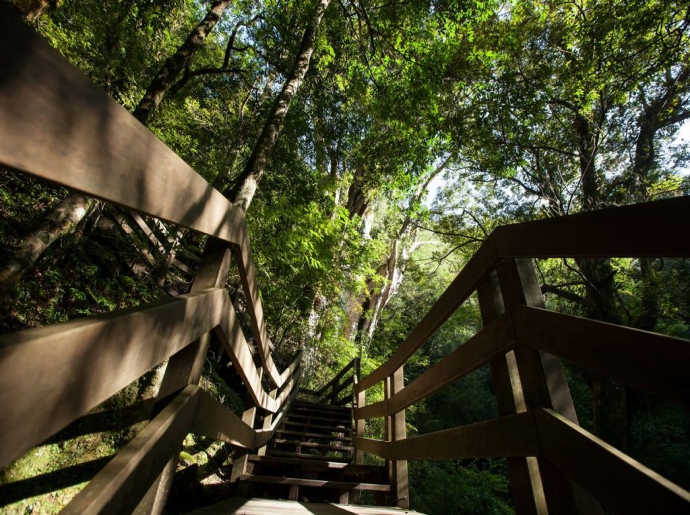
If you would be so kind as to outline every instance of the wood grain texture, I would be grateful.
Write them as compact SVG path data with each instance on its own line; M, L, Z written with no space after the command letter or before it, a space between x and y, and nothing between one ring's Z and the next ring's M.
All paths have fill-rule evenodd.
M205 291L130 309L0 336L0 464L4 465L90 410L218 324L228 295L224 289L210 289Z
M244 240L246 233L244 214L124 109L100 89L20 20L4 3L0 15L0 67L3 71L0 81L0 111L3 115L0 125L0 163L102 199L234 243Z
M635 329L525 306L516 306L511 309L519 343L536 348L636 387L673 400L690 404L690 386L688 378L690 367L690 341Z
M354 447L368 453L374 454L389 460L433 460L537 456L541 454L534 425L534 421L531 412L507 416L397 441L385 441L356 437L352 440Z
M678 220L687 219L690 212L690 197L680 197L626 206L610 208L590 212L498 227L491 235L495 238L497 254L501 257L529 257L533 258L564 257L690 257L690 228L685 224L678 225Z
M602 504L618 513L635 514L664 513L690 513L690 493L659 475L581 428L560 415L550 410L540 410L535 413L536 424L543 457L599 500Z
M104 467L96 476L65 508L61 513L70 514L112 514L131 513L178 448L179 443L190 430L197 406L200 391L199 387L190 385L177 395L175 399Z
M198 396L198 405L196 415L190 430L197 434L244 448L253 448L256 431L226 407L206 392L201 391Z

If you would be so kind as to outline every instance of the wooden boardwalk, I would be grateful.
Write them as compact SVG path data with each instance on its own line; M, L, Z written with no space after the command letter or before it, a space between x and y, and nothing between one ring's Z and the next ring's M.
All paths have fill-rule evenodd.
M233 498L226 501L191 512L187 515L269 515L273 514L288 515L344 515L348 514L365 515L399 515L407 513L419 513L409 509L371 506L344 505L319 503L301 503L293 501L258 499Z

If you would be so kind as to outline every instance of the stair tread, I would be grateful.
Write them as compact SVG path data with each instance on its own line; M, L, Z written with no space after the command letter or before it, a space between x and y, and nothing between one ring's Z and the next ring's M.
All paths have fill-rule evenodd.
M349 463L352 459L343 457L343 458L328 456L313 454L298 453L294 452L286 451L272 450L271 453L272 456L286 456L298 458L303 459L308 459L330 461L338 461L346 463Z
M321 444L309 442L304 442L296 440L278 439L274 439L274 443L279 444L292 445L303 446L313 448L318 448L331 450L342 451L352 451L354 448L350 446L334 446L325 444Z
M281 426L289 425L294 426L311 428L320 429L330 430L333 432L352 432L352 427L341 427L333 425L328 425L314 424L302 422L284 421Z
M332 440L348 441L352 441L352 436L334 436L326 434L313 433L301 431L297 431L284 429L278 429L276 434L285 434L301 436L308 438L316 438Z
M289 413L285 416L289 419L292 418L304 418L312 420L317 420L329 422L337 422L335 421L349 422L351 425L351 419L348 417L342 417L339 415L334 414L334 417L326 417L310 415L295 413Z
M344 407L327 404L323 404L315 403L304 401L296 401L293 408L301 408L321 410L327 411L346 412L350 412L351 408Z
M390 491L390 485L386 484L366 483L338 481L320 480L271 476L263 475L244 474L240 476L240 480L257 482L314 487L331 488L335 488L351 490Z
M257 463L263 463L272 465L298 466L310 471L341 470L348 474L375 473L373 472L387 473L387 467L374 465L358 465L350 463L338 461L320 461L305 459L282 457L270 455L269 456L249 455L247 460Z

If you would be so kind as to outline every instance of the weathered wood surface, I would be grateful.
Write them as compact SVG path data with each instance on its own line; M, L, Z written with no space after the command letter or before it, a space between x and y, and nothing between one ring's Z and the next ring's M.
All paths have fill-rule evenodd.
M560 415L550 410L540 410L535 413L536 424L543 457L601 501L603 505L619 513L641 514L658 513L690 513L690 493L666 479L594 436Z
M355 490L380 491L390 491L390 486L386 484L381 484L363 483L323 480L308 479L258 475L245 475L240 478L246 481L276 484L328 488Z
M597 372L617 379L625 383L670 399L690 404L690 341L635 329L524 306L515 306L512 310L516 333L519 343L539 349Z
M363 451L383 457L388 460L431 460L529 456L537 456L541 454L531 413L520 413L450 429L396 441L383 441L358 437L354 437L354 447Z
M537 258L560 257L690 257L690 229L684 224L679 225L678 221L687 219L690 212L690 197L686 196L565 216L498 227L492 234L495 241L497 255L501 257L522 257Z
M75 420L218 324L223 310L227 308L225 289L211 289L205 291L130 309L0 336L0 465L4 465Z
M244 214L132 116L18 18L6 4L0 6L0 67L3 71L0 81L0 111L3 115L0 131L0 162L6 165L131 209L234 243L242 242L246 231Z
M548 513L536 457L514 457L506 459L507 463L511 492L517 514L544 514ZM527 411L525 401L514 351L511 351L491 361L490 367L499 416L513 415ZM482 320L484 326L494 321L505 312L505 308L496 271L492 273L485 282L480 285L477 291Z
M68 505L62 512L66 514L114 514L131 513L178 448L179 443L189 431L195 414L200 391L199 387L190 385L177 395L175 399L104 467L96 476Z
M226 501L190 512L189 515L317 515L342 515L346 514L361 515L399 515L407 513L418 513L413 510L406 510L398 508L371 506L364 506L318 503L299 503L294 501L280 500L234 498Z
M190 431L197 434L244 448L253 448L256 433L254 429L209 394L202 391L199 395L198 405L196 415L192 425Z

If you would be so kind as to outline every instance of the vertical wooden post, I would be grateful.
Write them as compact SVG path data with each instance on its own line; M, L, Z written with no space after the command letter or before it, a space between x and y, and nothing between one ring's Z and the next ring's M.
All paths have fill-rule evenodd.
M357 390L361 373L360 358L355 358L353 373L352 398L352 424L354 437L363 437L365 420L355 418L355 409L365 406L365 391L359 392ZM363 465L363 451L355 448L353 458L355 465ZM360 490L351 490L349 500L353 504L357 504L360 500Z
M401 460L392 461L393 480L391 485L396 505L401 508L409 508L409 489L407 461ZM390 429L391 441L397 441L402 440L406 438L406 429L405 410L403 409L390 417L391 425ZM404 374L402 366L390 376L390 396L397 394L404 388Z
M232 483L236 482L240 477L242 475L247 473L248 461L248 451L244 450L237 450L238 454L233 463L230 481ZM242 419L246 424L253 428L256 420L257 408L248 392L245 398ZM241 496L246 496L248 492L247 493L248 484L244 482L239 484L238 493ZM259 369L259 373L263 374L263 369Z
M520 347L515 350L515 357L523 392L526 409L531 410L542 408L553 409L576 424L577 418L567 382L560 360L553 356L527 347ZM596 500L543 459L539 457L537 460L547 506L550 513L557 514L574 514L578 513L597 514L603 513L600 505ZM516 304L524 304L535 307L544 308L544 302L531 259L508 260L497 268L503 302L506 308Z
M198 384L203 367L210 340L210 332L170 357L164 375L151 416L153 418L162 411L174 397L176 393L190 384ZM191 288L191 294L209 288L215 288L224 286L231 261L231 253L228 244L213 238L209 238L200 264ZM179 459L179 448L175 448L168 462L147 493L136 508L135 513L144 513L156 515L163 513L170 490L177 463Z
M513 500L517 515L548 514L536 458L527 458L508 458L507 462ZM512 351L493 361L490 366L499 415L504 416L524 412L526 408L514 352ZM486 325L502 314L504 310L497 274L493 271L491 276L479 286L477 291L483 325Z
M263 419L263 423L262 428L265 429L269 429L272 423L273 419L273 414L269 412L266 412ZM265 456L267 452L268 447L268 443L257 450L257 454L260 456ZM274 399L277 397L278 389L275 389L269 392L269 396ZM300 450L295 452L301 452Z

